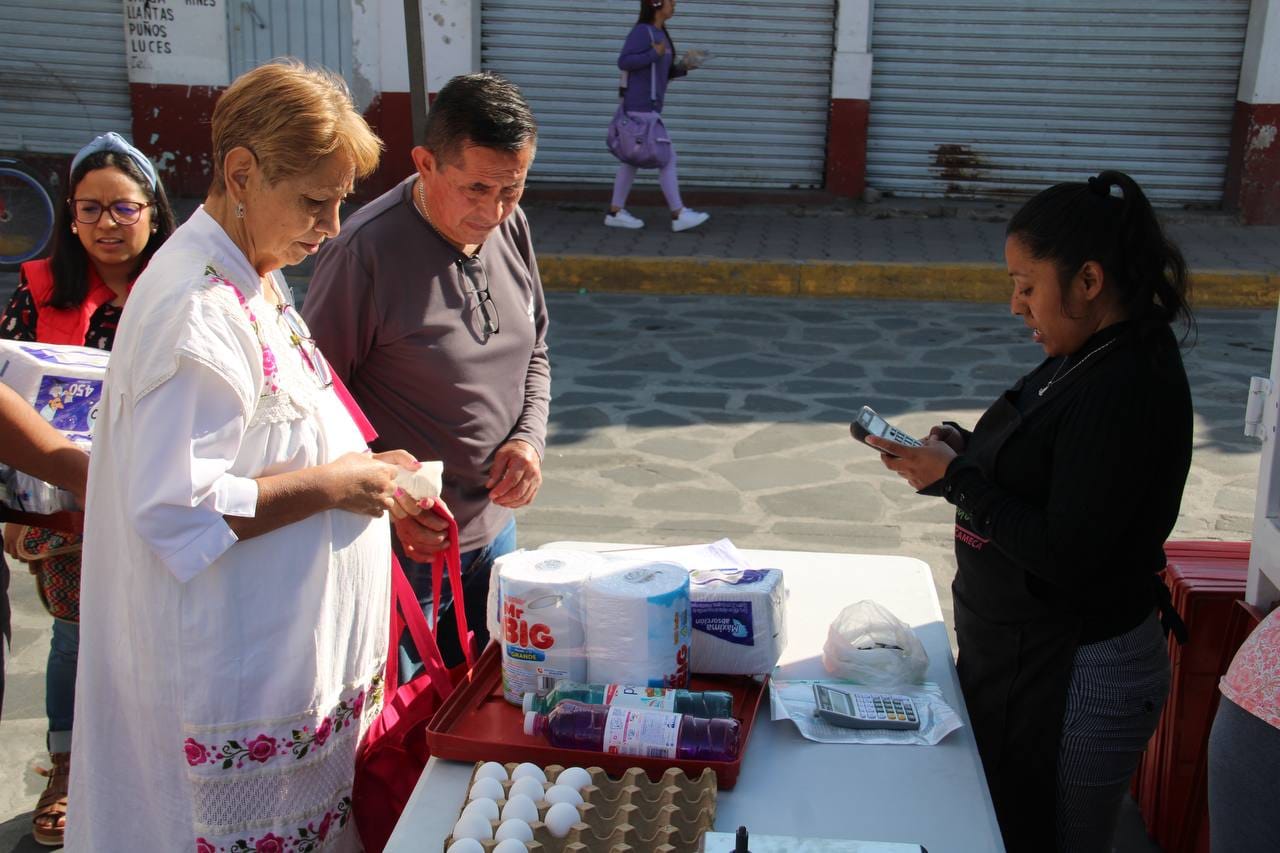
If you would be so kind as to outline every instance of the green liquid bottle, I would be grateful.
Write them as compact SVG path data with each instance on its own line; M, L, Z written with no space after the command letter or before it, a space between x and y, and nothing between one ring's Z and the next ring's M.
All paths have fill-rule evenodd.
M525 693L523 699L523 712L548 713L561 702L571 700L587 704L654 710L662 710L700 718L732 718L733 694L723 691L696 691L610 684L585 684L559 680L549 689L534 693Z

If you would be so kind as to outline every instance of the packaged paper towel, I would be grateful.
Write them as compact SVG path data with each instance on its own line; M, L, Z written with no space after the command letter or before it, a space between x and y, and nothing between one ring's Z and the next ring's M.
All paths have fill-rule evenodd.
M548 550L521 550L503 556L495 561L490 587L490 608L500 614L497 625L490 624L491 635L501 644L504 698L520 706L524 693L536 691L542 678L583 682L587 680L582 594L588 580L603 561L598 555L590 552Z
M691 618L694 630L692 648L692 672L700 674L758 674L771 672L786 647L786 597L782 571L775 569L749 569L728 568L696 570L690 573Z
M684 688L688 686L690 630L689 576L683 567L674 563L639 560L632 562L612 560L588 579L583 598L589 681L595 683Z
M9 386L35 408L45 420L77 446L89 451L93 425L96 420L108 358L108 352L90 348L0 340L0 381ZM73 495L21 472L0 466L0 502L14 509L32 513L45 514L80 508Z
M9 386L29 403L56 429L77 445L88 449L93 424L96 420L108 359L108 352L91 348L0 340L0 381Z

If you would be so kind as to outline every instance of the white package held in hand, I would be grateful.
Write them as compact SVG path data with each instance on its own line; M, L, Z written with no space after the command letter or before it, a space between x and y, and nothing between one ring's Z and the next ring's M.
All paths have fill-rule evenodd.
M427 461L421 463L421 467L416 472L400 467L395 478L396 485L410 495L415 501L438 498L441 492L443 464L441 461Z

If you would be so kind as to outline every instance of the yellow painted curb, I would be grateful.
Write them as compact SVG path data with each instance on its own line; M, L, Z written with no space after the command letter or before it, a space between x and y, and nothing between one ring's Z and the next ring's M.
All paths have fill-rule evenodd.
M622 293L769 296L831 298L910 299L941 301L1006 302L1011 292L1004 266L975 263L967 264L827 262L729 260L682 257L619 257L544 255L537 260L546 290ZM1194 307L1272 308L1280 297L1280 275L1240 271L1192 273Z

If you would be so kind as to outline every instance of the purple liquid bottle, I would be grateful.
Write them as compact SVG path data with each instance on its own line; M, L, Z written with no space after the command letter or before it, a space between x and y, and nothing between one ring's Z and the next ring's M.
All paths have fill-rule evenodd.
M555 747L650 757L704 761L732 761L739 752L740 723L732 718L698 718L676 713L633 708L586 704L570 700L561 702L546 715L530 711L525 715L524 730L527 735L542 735Z

